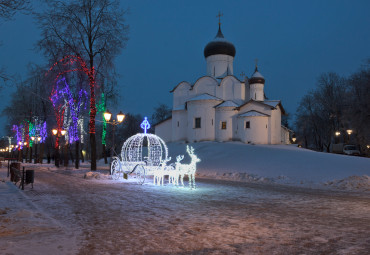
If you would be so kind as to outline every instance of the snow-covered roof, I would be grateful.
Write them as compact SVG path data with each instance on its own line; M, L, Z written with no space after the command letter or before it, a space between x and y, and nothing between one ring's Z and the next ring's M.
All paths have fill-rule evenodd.
M180 105L173 108L173 111L185 110L186 108L185 109L185 104L181 105Z
M203 94L198 95L188 100L187 101L187 102L191 101L206 100L218 100L222 101L222 99L216 97L208 94L207 93L203 93Z
M238 117L269 117L270 115L263 113L253 110L246 112L239 115Z
M252 78L264 78L260 72L256 71L255 71L251 77Z
M262 102L264 103L271 106L275 108L280 102L280 100L266 100Z
M215 108L226 107L238 107L238 105L234 102L230 100L226 101L225 101L220 104L216 106L215 107Z

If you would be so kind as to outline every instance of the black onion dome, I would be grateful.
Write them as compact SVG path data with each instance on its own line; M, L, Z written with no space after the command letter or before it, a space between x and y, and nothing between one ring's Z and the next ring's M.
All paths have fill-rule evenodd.
M264 78L260 72L258 72L258 69L256 65L255 71L249 80L249 84L260 83L265 84L265 80Z
M208 56L220 54L224 55L228 55L234 57L235 57L236 51L234 45L225 39L221 31L220 25L219 28L218 32L216 36L212 41L208 43L204 49L204 55L206 59Z

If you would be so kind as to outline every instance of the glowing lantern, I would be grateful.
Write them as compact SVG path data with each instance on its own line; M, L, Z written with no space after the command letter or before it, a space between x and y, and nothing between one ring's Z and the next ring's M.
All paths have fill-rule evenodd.
M104 117L107 122L111 121L110 120L112 115L109 111L108 109L104 114Z
M121 110L117 115L117 119L120 124L123 120L124 120L125 116L122 112Z

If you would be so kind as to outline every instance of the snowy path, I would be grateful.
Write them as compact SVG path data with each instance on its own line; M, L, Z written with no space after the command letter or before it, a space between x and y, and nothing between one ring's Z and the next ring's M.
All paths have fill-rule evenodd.
M135 183L109 180L83 179L80 174L65 175L69 170L57 172L37 168L35 190L26 189L24 193L46 216L54 219L68 230L69 239L65 239L65 247L60 247L60 254L66 254L65 249L76 241L77 245L70 249L70 254L321 254L366 254L370 249L370 200L368 196L357 193L318 190L270 185L239 183L213 180L197 179L198 189L192 191L187 188L178 188L170 186L158 187L148 183L142 186ZM17 254L15 250L7 251Z

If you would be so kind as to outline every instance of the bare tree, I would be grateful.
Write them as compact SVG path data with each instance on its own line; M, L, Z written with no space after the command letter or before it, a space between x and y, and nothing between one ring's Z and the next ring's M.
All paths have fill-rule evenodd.
M296 128L298 133L307 146L312 147L318 150L325 150L329 151L331 143L332 143L335 131L343 126L343 110L345 103L345 99L346 91L344 85L344 80L335 73L325 73L320 76L317 82L317 88L313 91L309 92L301 101L296 114Z
M31 10L30 9L30 1L28 0L0 0L0 18L5 19L11 19L17 11Z
M49 8L45 12L38 15L38 19L42 30L42 38L38 44L40 49L44 51L45 55L51 59L55 60L55 55L59 58L71 54L82 60L86 65L84 68L89 79L90 87L90 120L89 124L91 155L91 170L96 170L96 142L95 131L96 101L96 89L99 89L99 83L103 75L107 79L114 69L114 57L117 56L124 47L127 40L128 27L125 23L124 19L126 12L119 7L119 1L115 0L92 0L60 1L54 0L48 2Z
M153 124L156 124L170 117L172 113L171 108L165 104L161 103L154 109L154 112L152 118Z
M31 10L30 0L0 0L0 20L8 20L12 18L17 11L27 11ZM14 78L7 74L6 75L5 68L1 67L3 68L0 68L0 80L4 83L10 80Z
M367 151L367 153L370 153L370 149L366 147L370 144L370 103L370 58L367 64L359 71L350 76L347 82L348 87L349 91L347 100L347 105L345 113L346 127L353 130L357 142L360 146L363 151Z

